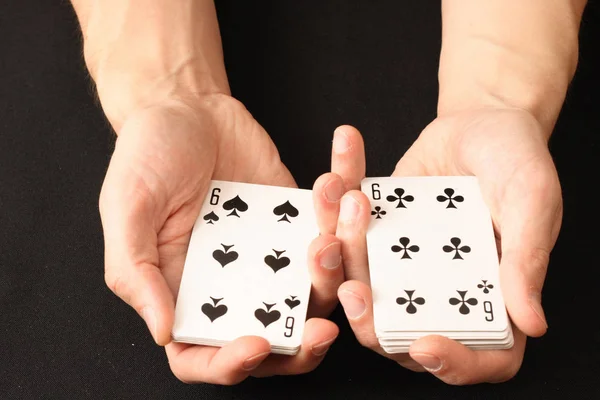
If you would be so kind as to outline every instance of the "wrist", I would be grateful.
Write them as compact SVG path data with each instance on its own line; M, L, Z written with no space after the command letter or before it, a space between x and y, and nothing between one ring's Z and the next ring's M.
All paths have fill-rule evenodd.
M180 0L176 2L164 2L160 0L150 0L142 3L130 0L99 0L90 2L91 6L87 9L81 9L80 16L84 42L84 58L90 74L96 85L99 99L105 113L117 134L125 118L135 111L172 98L187 98L217 93L226 94L230 92L224 65L219 32L213 0Z
M577 63L577 45L573 46L572 51L559 60L554 57L546 57L541 54L529 54L514 48L505 47L496 43L483 42L479 39L472 38L463 41L458 51L442 50L439 74L440 89L438 105L438 116L470 109L493 107L521 109L528 112L536 118L549 137L554 127Z
M95 71L93 78L96 84L97 93L104 112L117 134L124 120L131 114L137 110L161 103L173 98L191 98L214 94L229 94L229 88L226 81L222 84L208 71L197 64L196 59L192 54L184 56L178 61L168 62L164 60L152 62L144 65L138 65L139 59L129 61L128 56L122 57L116 54L91 69Z

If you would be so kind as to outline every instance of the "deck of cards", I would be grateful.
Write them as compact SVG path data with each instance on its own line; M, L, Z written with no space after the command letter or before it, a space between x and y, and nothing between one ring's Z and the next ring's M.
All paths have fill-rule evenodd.
M413 341L423 336L437 334L456 340L473 349L485 350L510 348L513 344L513 336L499 284L499 260L490 213L482 197L477 179L473 177L394 177L390 178L367 178L362 181L361 189L369 198L372 206L371 221L367 234L367 244L372 292L375 331L381 346L387 353L405 353Z
M437 334L456 340L473 349L505 349L513 346L513 336L499 284L499 261L490 213L485 204L476 177L416 177L394 178L364 178L361 189L371 201L371 221L367 234L367 245L373 300L374 328L382 348L389 353L407 353L411 343L422 336ZM221 181L212 181L198 218L193 228L178 295L172 336L174 341L211 346L222 346L242 336L251 335L262 336L270 342L273 354L296 355L301 344L311 288L307 259L308 245L319 233L310 190Z
M311 286L307 258L309 244L319 233L310 190L221 181L212 181L206 199L193 229L186 259L176 306L175 320L172 336L174 341L213 346L221 346L242 336L251 335L264 337L270 342L272 353L291 355L298 353L302 339Z

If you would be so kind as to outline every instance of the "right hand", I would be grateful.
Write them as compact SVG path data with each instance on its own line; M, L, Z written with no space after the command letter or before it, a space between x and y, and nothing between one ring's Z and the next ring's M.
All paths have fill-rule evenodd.
M242 337L220 348L171 342L171 331L174 319L174 309L191 232L212 179L291 187L296 187L294 179L281 161L277 149L265 131L253 118L243 105L228 95L216 94L179 98L169 98L135 112L125 118L119 128L119 135L100 195L100 208L105 240L105 280L110 289L131 306L144 318L155 341L165 347L172 371L181 381L223 384L235 384L250 376L305 373L317 367L338 334L338 326L327 320L315 317L307 321L300 351L294 356L269 355L270 345L265 339L257 337ZM326 316L335 306L337 289L344 279L343 270L339 265L322 266L341 257L339 240L330 232L322 232L309 249L309 267L313 284L309 316ZM343 183L338 182L337 198L316 202L316 207L339 207L339 201L344 191Z

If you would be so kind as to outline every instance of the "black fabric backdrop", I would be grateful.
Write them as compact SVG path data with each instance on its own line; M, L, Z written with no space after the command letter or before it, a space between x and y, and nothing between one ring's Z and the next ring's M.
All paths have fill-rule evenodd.
M597 95L600 91L598 46L600 3L590 2L582 24L580 64L551 144L564 189L565 213L563 228L552 258L543 298L550 327L546 337L529 341L525 361L517 377L505 384L450 387L425 374L411 373L359 346L338 308L333 317L343 331L319 369L304 376L251 379L235 387L181 384L171 373L163 350L153 344L142 320L105 287L103 279L103 242L96 198L115 142L94 97L82 60L79 29L69 1L20 0L0 4L0 398L108 399L117 398L237 399L424 398L599 398L597 375L600 371L600 339L597 306L598 282L590 276L599 265L593 253L598 244L597 180L600 124ZM301 187L309 188L316 177L328 169L332 129L343 123L355 124L365 134L369 176L390 174L397 160L435 114L441 21L438 1L346 2L348 1L217 1L228 71L234 95L242 101L270 133Z

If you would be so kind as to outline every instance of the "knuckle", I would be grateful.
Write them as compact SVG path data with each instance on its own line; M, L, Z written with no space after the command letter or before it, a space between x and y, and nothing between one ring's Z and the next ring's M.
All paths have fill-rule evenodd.
M418 373L425 372L425 369L420 364L413 360L408 360L404 359L402 360L398 360L396 361L401 367Z
M303 374L309 373L315 370L321 363L324 358L325 357L317 357L319 358L314 358L311 362L307 363L300 368L300 373Z
M130 298L130 292L128 288L128 284L121 274L111 272L111 269L107 269L104 276L107 287L117 296L129 304L131 299Z
M224 386L231 386L240 383L242 379L241 379L237 377L232 374L226 374L216 379L215 383Z
M531 158L522 159L520 163L520 167L514 172L510 179L511 184L518 188L514 193L527 194L533 200L538 203L542 203L546 208L549 203L560 201L561 195L561 188L558 174L550 155L546 152L540 153L536 152L529 157Z
M106 180L101 189L101 191L98 200L98 206L101 218L102 216L103 218L106 214L108 208L109 210L110 196L110 189L107 185L107 184Z
M446 383L450 385L457 386L463 386L472 385L480 382L474 377L469 375L457 374L447 374L440 378Z
M531 190L540 195L546 196L553 193L557 192L558 187L558 183L554 169L547 168L545 165L535 165L533 168L534 175L536 179L534 179L528 182Z
M488 381L490 383L502 383L508 381L516 376L520 369L521 365L521 361L520 360L516 362L513 362L505 368L502 368L500 373Z
M532 271L534 276L536 277L536 284L541 286L541 282L537 282L538 279L543 282L543 278L544 278L547 272L550 257L550 253L547 249L539 247L530 249L525 256L525 267ZM536 288L541 290L541 287Z
M178 364L172 363L171 362L170 367L171 371L176 378L183 383L187 384L191 384L193 382L189 380L188 381L187 376Z
M374 342L368 335L363 333L357 332L356 335L357 340L362 346L372 350L375 351L379 348L378 343Z

